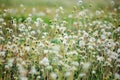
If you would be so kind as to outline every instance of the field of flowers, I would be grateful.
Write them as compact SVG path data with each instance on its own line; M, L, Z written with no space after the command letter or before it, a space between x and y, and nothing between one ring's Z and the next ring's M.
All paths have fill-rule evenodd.
M110 6L102 8L98 7L95 9L91 9L94 5L94 3L84 3L84 0L79 0L78 2L72 5L72 9L67 9L62 6L54 8L44 7L43 9L39 8L34 8L30 9L22 4L18 7L11 7L9 8L4 5L0 8L0 80L120 80L120 6L114 6L116 2L112 1Z

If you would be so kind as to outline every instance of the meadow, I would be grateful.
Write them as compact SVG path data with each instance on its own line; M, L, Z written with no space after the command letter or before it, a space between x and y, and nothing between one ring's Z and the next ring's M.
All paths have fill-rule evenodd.
M0 0L0 80L120 80L120 4L119 6L120 1L114 0L98 0L100 1L94 0L31 0L27 1L23 0Z

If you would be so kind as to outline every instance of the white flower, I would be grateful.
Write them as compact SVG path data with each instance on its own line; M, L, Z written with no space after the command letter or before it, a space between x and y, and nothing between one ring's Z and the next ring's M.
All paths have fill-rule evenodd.
M5 21L4 20L3 18L0 18L0 23Z
M42 78L40 77L42 76L37 76L38 79Z
M19 4L21 5L19 6L23 8L25 6L23 4Z
M12 58L8 60L8 66L12 67L13 66L14 58Z
M71 65L75 66L79 66L79 63L76 61L75 61L71 63L73 64Z
M51 50L49 50L53 53L58 54L60 50L60 46L58 45L57 45L50 46Z
M35 35L36 32L35 31L31 31L31 35Z
M50 75L53 80L56 80L57 76L57 74L53 72L50 74Z
M32 74L36 74L37 71L36 70L34 66L31 68L30 74L31 73Z
M97 56L97 60L101 62L102 61L104 61L104 58L101 56Z
M69 13L68 18L72 18L73 16L74 15L70 14Z
M85 45L85 41L79 41L79 47L84 47Z
M26 19L27 23L29 23L33 20L31 19L33 18L29 17ZM28 15L31 16L31 14Z
M18 64L17 64L20 75L20 76L24 77L22 76L26 76L27 72L27 70L22 66L24 65Z
M101 34L101 39L106 39L106 35L104 33L102 36Z
M97 72L93 70L92 73L93 74L95 74Z
M50 50L44 50L44 54L47 54L49 51Z
M117 53L113 52L112 52L110 56L110 58L115 59L117 59L119 55Z
M120 79L120 74L116 73L115 73L114 77L115 75L115 79Z
M65 77L69 77L71 74L71 72L66 72L65 75Z
M30 26L28 26L28 30L31 30L33 28Z
M96 13L96 15L100 15L101 13L101 12L97 10Z
M88 37L90 35L85 31L83 31L83 36Z
M38 27L39 26L39 22L34 22L35 26Z
M81 77L85 77L87 75L84 73L80 73L79 75L80 79Z
M30 50L30 46L26 46L25 49L25 50L29 52Z
M120 53L120 47L117 51L117 53Z
M59 7L60 10L64 10L62 6Z
M70 55L78 55L77 51L72 51L66 54Z
M28 80L28 78L26 77L20 76L20 80Z
M0 56L5 56L5 51L1 51L0 54Z
M89 39L90 42L95 42L96 40L96 39L92 37L92 38Z
M52 70L52 66L48 65L50 66L47 66L48 71L49 70Z
M49 65L49 61L47 57L44 57L40 62L40 64L44 64L42 65L47 66Z
M90 69L91 63L89 62L85 63L84 62L82 69L83 67L83 69L85 72L88 71L89 67Z
M83 0L79 0L78 3L78 5L81 5L83 2Z

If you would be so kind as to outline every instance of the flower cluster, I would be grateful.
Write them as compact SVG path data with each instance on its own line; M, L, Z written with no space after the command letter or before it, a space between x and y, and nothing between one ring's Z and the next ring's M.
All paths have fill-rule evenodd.
M64 18L60 15L65 15L64 10L66 10L62 7L60 7L55 11L56 15L53 18L46 22L45 19L40 16L34 19L34 15L37 14L35 9L34 7L31 14L30 14L25 18L18 18L10 16L8 19L8 15L12 13L16 14L16 10L12 9L4 9L2 13L0 13L0 74L0 79L7 80L7 79L16 80L72 80L94 80L98 79L102 80L107 79L105 80L114 79L120 79L120 27L117 18L120 14L116 12L111 13L109 10L106 14L106 12L99 10L93 12L89 9L85 9L79 10L79 8L82 4L83 0L79 0L79 6L76 6L78 10L74 12L69 14ZM23 6L25 5L21 5L22 9L27 9ZM47 10L48 14L52 10Z

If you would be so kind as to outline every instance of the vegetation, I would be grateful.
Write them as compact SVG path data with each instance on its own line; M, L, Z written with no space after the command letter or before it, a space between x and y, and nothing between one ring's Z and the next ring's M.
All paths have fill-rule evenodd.
M112 1L108 2L108 0L100 2L92 0L85 0L87 1L79 0L78 2L71 0L60 0L62 1L56 0L51 1L43 0L36 0L33 4L33 0L31 0L28 2L24 0L18 1L14 0L8 1L10 0L1 0L0 11L0 80L119 80L120 78L120 14L119 12L120 8L119 4L115 4L118 2Z

